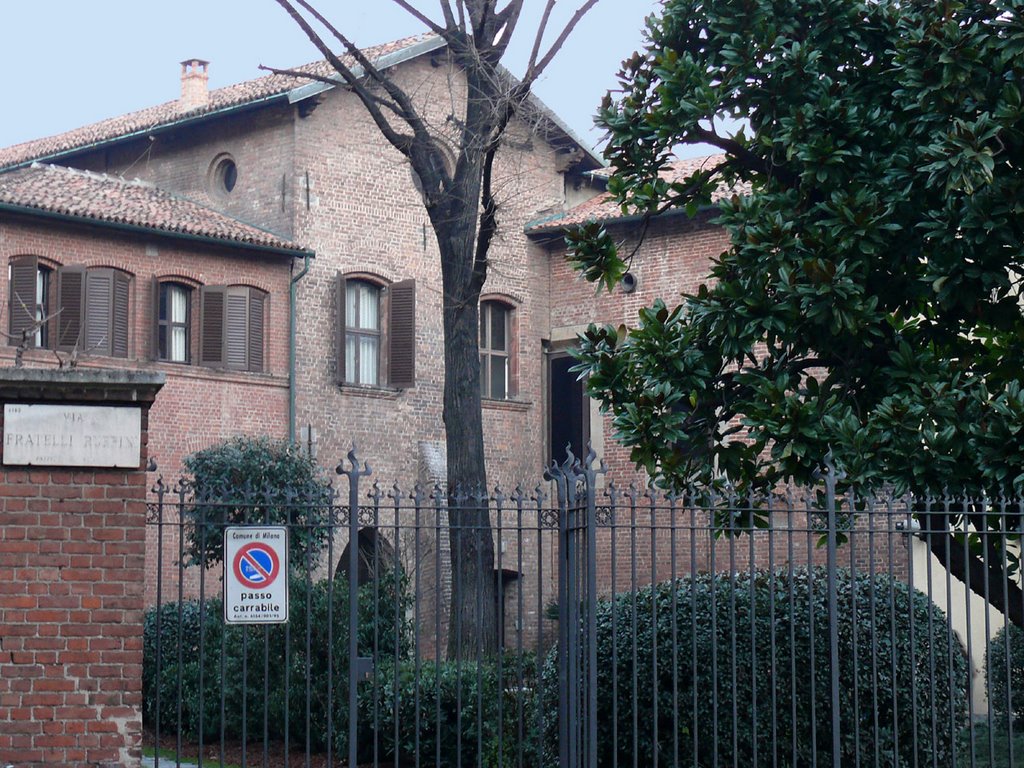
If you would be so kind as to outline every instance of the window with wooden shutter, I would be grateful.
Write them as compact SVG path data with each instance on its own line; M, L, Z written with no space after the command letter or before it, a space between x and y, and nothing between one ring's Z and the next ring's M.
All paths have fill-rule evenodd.
M265 370L265 330L267 322L267 295L258 289L242 286L207 286L201 290L201 319L200 364L257 372Z
M264 369L265 320L266 316L267 300L266 295L255 289L250 289L249 302L248 370L261 373Z
M187 363L191 361L191 334L192 288L180 283L168 281L164 282L154 279L153 294L153 336L152 341L153 359L178 363Z
M113 270L113 287L111 329L111 355L115 357L127 358L129 343L129 314L130 276L118 270Z
M383 382L382 349L382 286L369 280L340 277L338 294L339 314L338 366L340 383L379 387Z
M64 351L84 348L84 322L86 271L84 267L76 265L62 267L58 273L58 309L57 326L58 330L57 349Z
M57 349L64 351L76 350L81 354L104 355L127 358L129 349L130 297L131 275L112 268L87 268L77 265L69 265L58 271L58 286Z
M201 320L200 365L221 366L224 362L224 312L226 288L221 286L209 286L201 288Z
M12 260L10 264L9 317L9 332L11 343L17 345L22 343L24 335L28 335L30 341L29 346L44 348L49 347L49 324L47 320L50 314L49 301L51 270L39 264L36 256L24 256Z
M111 355L112 332L113 274L111 269L91 269L86 272L85 306L84 317L84 345L78 350L84 354Z
M415 333L415 281L411 279L393 284L390 288L390 297L388 323L389 355L389 383L396 388L412 388L415 384L415 358L416 354Z
M247 288L231 287L227 291L225 301L225 363L227 368L237 370L248 370L248 334L249 314L248 307L249 292Z
M415 385L415 281L410 279L387 286L377 278L339 274L336 279L335 299L337 308L336 367L337 383L344 385L381 386L387 385L397 388L409 388Z

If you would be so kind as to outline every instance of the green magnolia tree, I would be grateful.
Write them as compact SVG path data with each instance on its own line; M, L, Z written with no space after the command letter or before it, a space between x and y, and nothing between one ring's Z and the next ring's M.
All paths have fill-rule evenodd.
M745 190L719 203L717 219L731 240L703 286L674 309L661 302L643 312L632 330L591 327L582 342L581 359L593 395L601 399L636 462L668 485L727 478L745 491L808 480L830 446L854 488L934 493L946 490L974 498L1024 492L1024 329L1019 289L1024 271L1024 5L1014 0L933 3L838 0L667 0L662 17L649 19L649 47L623 64L620 98L605 100L598 118L609 131L610 189L626 210L653 215L677 206L696 212L723 186ZM1018 565L1019 516L978 515L918 515L931 549L948 568L1024 625ZM612 285L626 265L608 234L593 225L571 238L576 262L587 278ZM715 145L724 158L676 182L663 173L681 144ZM742 130L729 136L721 128L724 117L746 121Z

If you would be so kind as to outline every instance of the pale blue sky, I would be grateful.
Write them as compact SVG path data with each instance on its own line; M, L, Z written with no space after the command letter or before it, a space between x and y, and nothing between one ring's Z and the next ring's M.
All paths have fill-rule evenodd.
M181 60L194 57L210 60L210 86L215 88L262 75L257 65L288 67L319 58L317 51L274 0L1 0L0 26L5 33L0 49L0 83L3 107L0 113L0 147L48 135L178 98ZM660 5L659 0L601 0L580 26L535 90L537 94L591 146L601 139L590 120L603 94L614 85L619 63L642 44L643 19ZM372 45L423 31L418 22L388 0L320 0L318 8L360 45ZM516 36L516 54L508 63L514 73L520 74L542 0L526 0L526 13ZM555 10L560 20L569 17L581 0L560 0ZM421 0L417 7L436 15L437 0Z

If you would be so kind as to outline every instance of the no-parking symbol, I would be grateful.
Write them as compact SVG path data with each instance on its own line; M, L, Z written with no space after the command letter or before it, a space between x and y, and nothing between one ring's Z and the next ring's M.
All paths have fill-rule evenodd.
M282 623L288 620L287 544L288 528L276 526L226 528L224 536L224 609L226 623Z

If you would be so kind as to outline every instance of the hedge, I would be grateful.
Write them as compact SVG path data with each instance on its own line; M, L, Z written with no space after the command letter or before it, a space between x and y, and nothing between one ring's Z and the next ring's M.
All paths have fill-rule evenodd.
M300 577L290 579L289 621L287 625L224 625L221 599L164 604L145 613L143 644L143 720L148 729L156 726L158 690L161 728L169 733L179 728L185 738L198 738L201 726L205 741L220 737L222 728L225 738L262 737L265 721L269 739L283 739L287 730L292 743L305 744L307 735L313 750L324 751L332 737L327 728L329 712L333 732L346 731L348 712L348 582L342 577L310 584ZM410 600L405 576L391 574L359 589L359 631L357 641L360 654L391 662L410 656L412 631L407 617Z
M988 685L988 701L996 723L1004 726L1011 716L1013 728L1018 730L1024 727L1024 630L1011 623L999 631L989 642L986 657L986 678ZM1010 648L1007 656L1007 644Z
M521 753L523 766L537 765L536 755L539 744L534 692L536 688L536 657L531 654L505 656L500 669L496 661L422 661L418 666L413 662L381 668L374 683L361 686L359 701L359 721L361 732L359 759L364 762L378 761L382 764L403 764L413 760L418 751L423 765L452 766L482 766L518 765Z
M754 763L785 765L828 763L832 756L828 611L824 568L736 575L707 575L658 585L599 602L597 609L598 764L624 764L671 765L676 755L682 763L746 765ZM943 614L925 595L892 578L839 571L838 586L841 765L878 758L885 764L915 764L932 764L952 764L955 734L966 722L967 662ZM544 712L557 712L558 699L556 651L545 662L541 695ZM546 763L557 764L557 717L545 718ZM936 725L934 743L931 718L933 711ZM673 664L673 641L679 643Z

